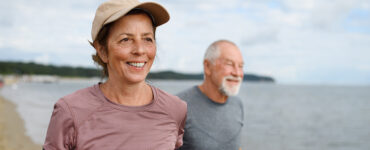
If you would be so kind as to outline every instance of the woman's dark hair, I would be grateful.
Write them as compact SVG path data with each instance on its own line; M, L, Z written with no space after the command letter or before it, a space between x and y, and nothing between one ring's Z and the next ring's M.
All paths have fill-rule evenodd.
M93 44L92 42L88 42L96 49L97 48L93 46L95 42L99 42L97 43L102 46L103 49L102 49L108 56L108 50L107 41L111 28L115 21L114 21L103 26L99 32ZM145 14L151 19L153 30L154 36L153 34L155 40L156 26L155 21L152 15L148 12L142 9L138 8L134 8L126 14L123 16L138 14ZM107 65L99 56L97 52L96 53L92 55L92 58L95 63L101 67L102 67L102 78L106 77L110 77L109 76Z

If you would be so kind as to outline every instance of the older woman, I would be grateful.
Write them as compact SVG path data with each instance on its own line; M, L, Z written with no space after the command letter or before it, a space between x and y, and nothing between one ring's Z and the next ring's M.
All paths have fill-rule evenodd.
M93 57L94 61L102 66L104 73L107 77L106 81L78 91L62 98L55 104L54 109L43 148L47 150L79 149L104 150L122 149L135 150L165 150L179 148L182 144L182 137L186 114L186 104L178 98L167 93L146 83L145 79L153 63L156 53L155 28L168 21L169 16L166 10L158 4L150 2L141 3L136 0L110 0L100 5L96 12L92 30L92 43L97 53Z

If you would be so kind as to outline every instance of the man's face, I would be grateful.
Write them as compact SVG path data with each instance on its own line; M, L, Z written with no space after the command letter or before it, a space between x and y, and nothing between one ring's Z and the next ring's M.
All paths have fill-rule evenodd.
M211 81L213 82L213 85L217 86L221 93L227 96L233 96L237 95L244 75L243 70L243 64L244 64L242 56L240 50L234 45L224 42L226 43L219 43L220 55L210 66L209 70L210 70Z

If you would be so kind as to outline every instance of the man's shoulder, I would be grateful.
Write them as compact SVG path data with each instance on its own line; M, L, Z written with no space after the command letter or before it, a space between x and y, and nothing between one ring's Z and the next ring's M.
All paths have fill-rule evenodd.
M177 94L176 95L181 99L187 102L188 102L192 99L194 98L194 97L197 93L197 86L193 86L193 87L186 89L182 91Z
M232 96L230 97L229 97L228 101L229 101L232 106L233 104L233 107L237 107L235 106L241 107L242 110L244 105L242 99L240 97L236 96Z
M237 96L232 96L234 99L240 103L242 103L242 101L241 97Z
M236 108L234 109L235 111L240 110L241 112L242 118L244 118L244 106L243 102L240 97L236 96L231 96L233 97L229 97L232 99L229 99L231 103L231 107Z

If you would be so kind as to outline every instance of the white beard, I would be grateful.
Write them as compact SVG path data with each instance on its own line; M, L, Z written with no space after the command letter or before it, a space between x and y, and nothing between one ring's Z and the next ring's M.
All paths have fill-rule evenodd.
M223 78L221 85L219 89L221 93L225 94L227 96L236 96L238 93L240 89L242 79L239 77L227 76ZM237 85L233 86L228 85L227 83L227 79L237 80L240 82Z

